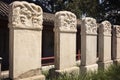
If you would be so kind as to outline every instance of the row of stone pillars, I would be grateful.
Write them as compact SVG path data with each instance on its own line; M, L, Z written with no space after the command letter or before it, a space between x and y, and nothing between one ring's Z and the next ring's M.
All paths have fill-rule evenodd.
M41 7L31 3L24 2L20 2L16 1L17 2L13 2L10 6L9 19L10 39L10 66L9 70L10 78L14 80L45 80L45 76L41 74L41 48L42 42L43 14ZM110 64L114 61L119 61L120 57L119 53L120 51L118 48L120 47L120 26L115 26L113 30L114 34L111 42L111 24L107 21L102 22L98 28L98 26L95 19L91 18L85 18L82 20L81 29L81 62L80 71L82 72L92 70L97 70L99 66L104 68ZM55 47L54 51L55 55L55 72L61 73L62 72L67 72L79 71L79 67L76 67L76 61L75 56L76 58L76 39L77 25L76 27L77 22L76 17L73 13L66 11L60 11L55 14L55 25L54 29L55 37L54 41L55 43L54 47ZM97 45L98 47L98 60L97 57ZM113 56L111 59L111 49L112 51ZM111 46L111 43L115 45Z

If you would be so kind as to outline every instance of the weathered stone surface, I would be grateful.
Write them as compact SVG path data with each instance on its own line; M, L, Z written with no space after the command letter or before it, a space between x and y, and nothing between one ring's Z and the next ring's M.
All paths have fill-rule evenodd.
M99 31L99 35L110 36L111 36L111 23L108 21L104 21L100 24Z
M1 79L8 79L9 77L9 71L2 71L1 74Z
M82 68L84 72L85 70L85 72L91 69L92 70L97 70L98 66L96 63L97 59L97 27L96 20L92 18L88 17L87 17L83 19L82 18L81 31L81 70ZM89 67L90 65L90 69Z
M82 25L81 30L82 28L81 33L82 34L97 34L97 27L96 20L92 18L88 17L87 18L83 18L82 21Z
M76 30L77 32L76 25L76 17L73 13L66 11L59 11L61 12L57 12L55 15L55 20L56 18L55 23L54 31L55 33L55 40L54 38L55 44L54 42L55 46L54 46L55 48L55 69L57 70L61 70L69 68L74 67L76 63Z
M10 5L9 25L10 31L10 64L10 74L9 74L11 79L16 80L32 77L36 76L41 75L41 69L40 71L41 65L41 55L42 31L42 21L43 23L42 16L42 9L38 6L34 4L30 3L29 3L22 1L20 2L16 1L11 4ZM36 80L34 79L28 79L31 80Z
M71 75L78 75L80 72L80 68L78 67L71 67L71 68L60 70L55 70L56 77L57 76L66 74Z
M100 62L98 64L100 69L108 69L113 63L111 60L110 61Z
M77 31L76 26L77 24L76 15L70 12L66 11L60 11L56 13L55 16L55 26L54 31L58 31L69 32L76 32Z
M17 80L45 80L45 76L43 75L37 75L39 76L28 77L30 78L18 79L14 79Z
M120 26L118 25L114 25L114 28L116 37L120 38Z
M120 46L120 26L116 25L114 25L113 28L112 34L113 32L112 41L112 54L113 56L112 57L115 63L116 61L116 63L120 62L120 53L119 55L120 51L120 48L119 50Z
M28 71L24 73L23 73L16 78L19 79L31 77L38 75L41 75L41 73L40 69L36 69Z
M111 56L111 23L107 21L103 21L100 25L99 28L98 41L99 39L98 44L98 49L99 61L98 65L99 63L99 67L106 68L107 65L112 63ZM102 66L103 65L105 66Z
M9 20L9 28L17 28L32 29L42 29L42 27L43 19L42 21L43 16L43 12L41 8L41 7L38 6L32 3L28 3L24 1L19 2L21 1L16 1L11 4L10 5Z
M99 70L98 69L98 65L97 64L93 64L93 65L81 66L80 71L82 74L86 73L87 72L91 72Z

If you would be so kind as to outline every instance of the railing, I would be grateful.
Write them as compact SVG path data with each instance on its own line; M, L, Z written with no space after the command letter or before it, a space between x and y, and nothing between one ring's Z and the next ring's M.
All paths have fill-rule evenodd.
M54 64L54 56L50 56L52 57L43 57L42 60L42 66L45 66Z
M49 57L43 57L42 60L42 66L54 65L54 61L55 57L53 56ZM76 56L76 60L80 60L80 51Z

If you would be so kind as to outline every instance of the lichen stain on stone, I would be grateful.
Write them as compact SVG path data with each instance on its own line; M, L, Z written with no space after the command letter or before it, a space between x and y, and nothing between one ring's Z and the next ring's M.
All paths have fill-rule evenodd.
M24 73L23 73L16 78L14 79L17 80L24 78L32 77L38 75L42 74L41 73L40 68L36 68L38 69L33 69L28 71Z

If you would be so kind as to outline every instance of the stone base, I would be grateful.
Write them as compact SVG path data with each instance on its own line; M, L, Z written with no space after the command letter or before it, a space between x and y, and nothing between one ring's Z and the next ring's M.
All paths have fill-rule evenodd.
M5 79L8 80L5 78L9 78L9 71L2 71L1 74L1 79Z
M81 73L84 73L92 71L97 71L98 69L98 64L94 64L92 65L84 66L80 66Z
M102 62L98 62L99 69L106 69L113 64L113 61L111 59L110 61Z
M116 64L120 63L120 59L117 59L113 60L113 63Z
M62 74L66 73L69 74L73 73L74 74L79 74L80 69L78 68L80 67L71 67L73 68L69 68L62 70L55 70L55 73Z
M43 75L39 75L37 76L29 77L29 78L17 79L13 79L16 80L45 80L45 76Z
M68 68L63 70L51 70L50 74L51 72L50 76L53 77L57 77L61 75L67 74L68 75L78 75L80 72L80 68L78 67L70 67L72 68Z

